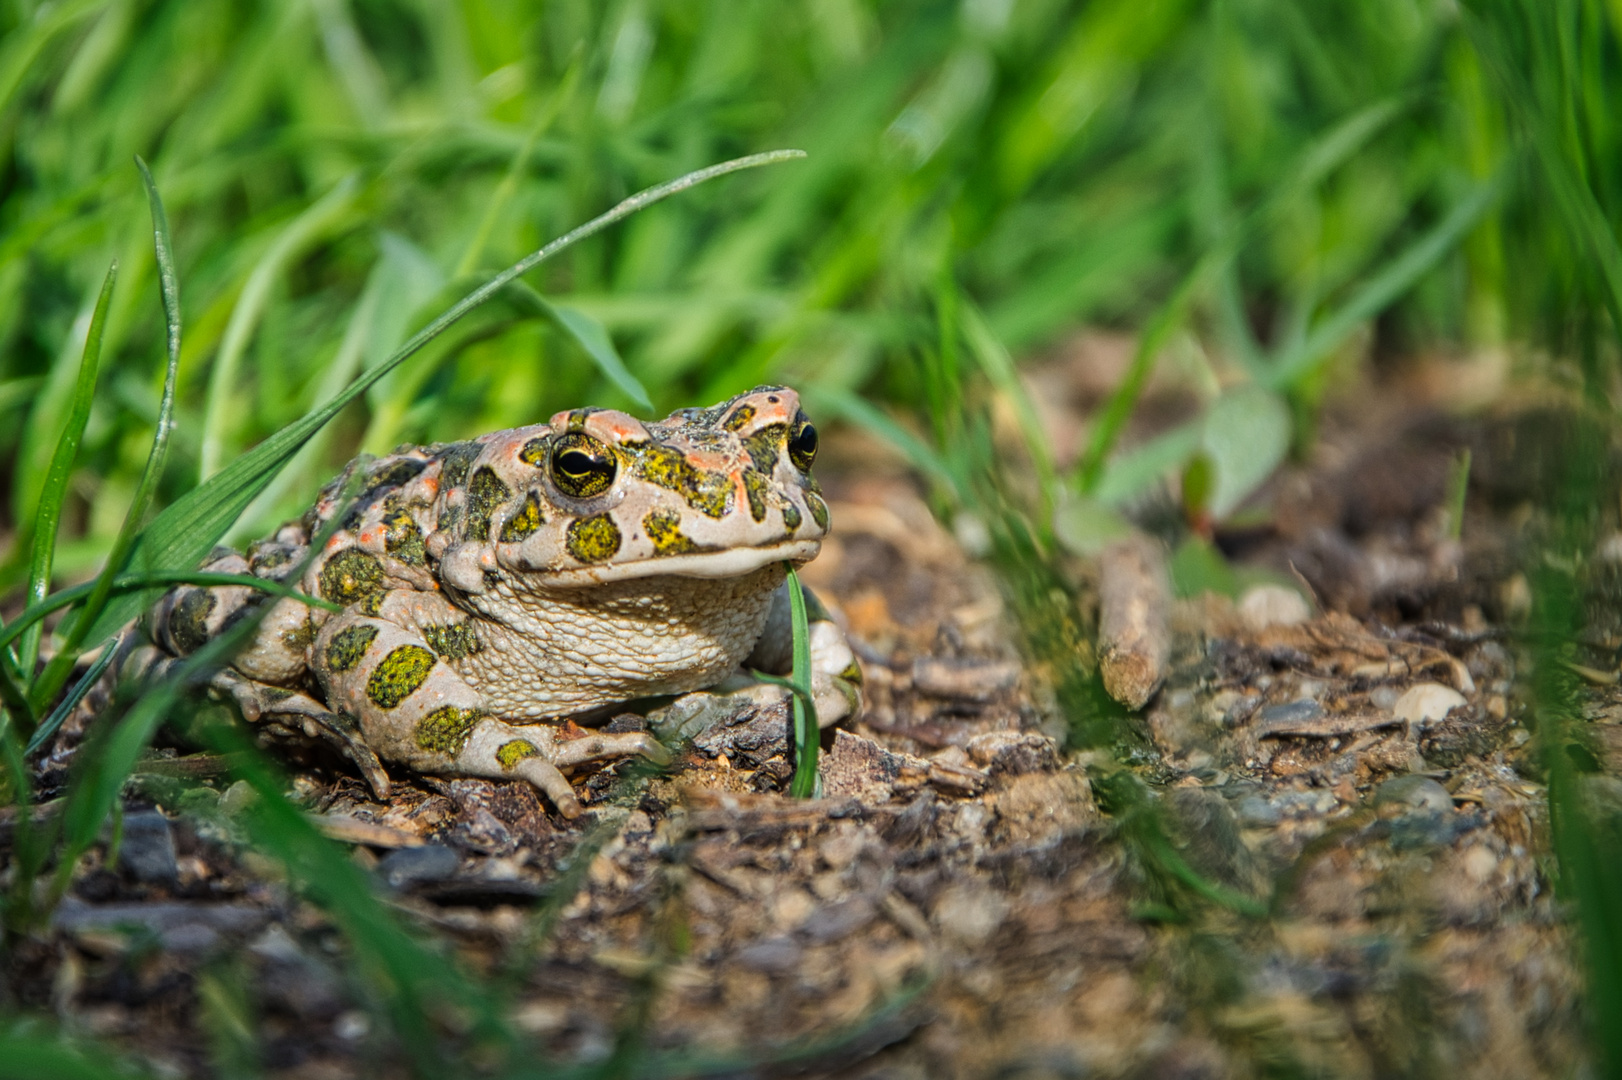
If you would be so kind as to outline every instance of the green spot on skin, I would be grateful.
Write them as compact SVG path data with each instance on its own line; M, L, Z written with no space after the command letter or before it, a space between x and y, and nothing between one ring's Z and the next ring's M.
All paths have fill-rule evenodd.
M265 576L264 572L282 567L293 561L293 553L287 548L274 542L264 542L253 545L249 551L249 561L251 570L258 576Z
M352 670L358 666L378 634L378 628L368 623L345 628L332 635L325 651L326 666L332 673L340 673Z
M366 691L369 699L383 709L393 709L425 682L437 660L433 653L419 645L407 644L396 647L378 663L367 682Z
M206 621L217 605L217 599L210 589L190 589L185 592L171 611L169 618L169 632L175 644L185 656L205 645L210 637Z
M383 591L384 573L379 559L372 554L353 548L347 548L328 558L319 575L320 594L330 602L346 606L354 604Z
M463 708L447 705L435 710L422 719L415 728L415 740L422 749L455 757L463 750L474 728L484 715L480 710Z
M654 548L655 557L659 557L693 553L701 550L700 546L690 539L680 528L680 515L672 510L654 510L643 517L642 526Z
M727 417L723 424L725 429L731 431L738 431L749 423L757 415L754 407L746 404L739 407Z
M550 444L550 437L542 436L527 441L521 451L519 456L521 461L531 466L539 468L544 464Z
M621 533L610 515L602 514L573 522L567 530L566 544L571 556L583 563L600 563L611 559L619 550L621 543Z
M422 628L423 637L434 651L448 660L460 660L480 650L481 645L472 626L467 622L438 625L430 625Z
M519 542L531 536L543 524L544 520L537 495L532 491L526 497L520 509L503 526L499 539L505 543Z
M864 680L862 672L857 663L853 660L840 674L840 678L850 683L857 685L862 685Z
M670 445L652 442L634 446L633 472L639 477L658 486L677 492L694 508L718 520L730 510L734 490L731 477L727 472L702 470L692 465L681 450Z
M751 515L756 522L763 522L767 511L766 491L768 486L766 476L752 468L743 470L743 479Z
M417 476L426 466L426 462L415 458L401 458L379 462L368 470L365 481L367 490L372 491L401 486Z
M488 541L490 520L494 511L509 500L513 491L487 466L482 466L473 473L467 489L467 507L464 534L467 538L484 541Z
M807 492L805 496L805 500L810 512L820 529L825 531L829 528L830 516L826 503L815 493Z
M302 653L313 643L319 628L313 620L308 617L296 627L283 631L280 637L285 646L294 653Z
M792 534L801 526L802 517L798 509L790 503L785 503L782 509L782 515L785 529Z
M764 476L771 476L775 470L785 444L787 429L785 424L780 423L770 425L745 438L743 442L756 470Z
M496 756L498 762L504 771L511 772L522 759L539 756L539 751L529 742L522 740L513 740L503 744L498 750Z
M440 476L440 487L442 491L450 488L462 486L466 481L470 467L481 451L480 445L473 442L452 445L443 452L443 463Z
M402 508L390 514L385 520L385 549L389 554L403 563L413 566L426 566L426 559L423 534L412 515Z

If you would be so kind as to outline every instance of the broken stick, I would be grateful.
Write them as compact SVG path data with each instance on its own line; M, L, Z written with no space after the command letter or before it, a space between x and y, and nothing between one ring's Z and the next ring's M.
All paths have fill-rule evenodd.
M1106 547L1100 557L1100 610L1099 651L1101 673L1105 689L1113 698L1134 710L1143 708L1164 679L1170 644L1168 622L1171 589L1160 544L1139 532Z

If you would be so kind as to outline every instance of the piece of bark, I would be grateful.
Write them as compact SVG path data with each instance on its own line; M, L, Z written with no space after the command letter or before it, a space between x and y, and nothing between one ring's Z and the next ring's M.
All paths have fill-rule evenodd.
M1139 533L1105 547L1100 557L1100 616L1099 647L1100 667L1105 689L1113 698L1132 709L1142 709L1162 683L1168 661L1170 640L1168 625L1170 586L1162 551L1156 542Z

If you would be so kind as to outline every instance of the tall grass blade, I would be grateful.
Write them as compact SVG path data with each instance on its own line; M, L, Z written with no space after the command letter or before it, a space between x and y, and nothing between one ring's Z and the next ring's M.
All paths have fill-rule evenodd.
M793 565L784 563L791 608L791 622L793 633L792 681L798 692L793 695L791 707L793 716L796 763L789 794L796 798L813 798L819 790L818 755L820 744L820 731L811 697L811 665L807 611L803 590Z
M33 732L24 750L24 755L32 755L46 744L106 672L120 652L114 643L109 643L85 673Z
M108 1080L115 1077L125 1080L152 1080L157 1075L133 1062L96 1048L67 1045L57 1036L46 1034L36 1026L15 1023L0 1033L0 1080Z
M306 440L366 390L471 311L486 302L513 281L564 250L653 203L710 180L737 171L801 158L801 150L781 150L752 155L697 170L629 197L605 213L553 241L492 278L417 333L388 358L362 374L341 393L268 438L158 514L130 556L132 565L144 570L178 570L195 566ZM149 603L151 595L130 594L105 607L86 636L92 642L111 634Z
M115 259L109 267L91 317L69 414L49 465L33 527L34 531L26 602L32 604L43 601L49 589L61 513L73 467L90 413L96 387L101 348L108 307L118 272L118 264ZM32 673L38 656L40 629L36 624L28 630L19 647L20 662L24 671Z
M338 611L341 607L322 598L311 596L283 583L247 575L228 574L198 571L159 571L147 573L122 575L113 581L111 591L114 596L183 584L214 586L238 586L251 588L327 610ZM99 580L51 593L46 599L28 607L0 632L0 648L4 648L50 613L75 604L92 594L99 584Z
M1042 497L1044 522L1051 511L1056 495L1056 474L1047 437L1024 385L1019 378L1012 357L992 333L979 309L966 297L961 297L958 306L962 328L973 355L992 386L1011 408L1036 475Z
M167 363L155 434L149 455L129 509L102 570L59 651L29 689L29 704L36 712L56 696L62 688L89 630L107 607L114 581L141 533L142 522L154 498L165 465L171 435L181 339L181 323L177 274L174 266L168 221L161 199L146 163L137 155L136 160L146 191L153 223L155 252L166 328Z
M645 387L628 368L616 349L605 327L597 319L573 306L553 303L522 281L514 281L508 287L508 295L514 299L520 308L527 308L546 318L580 345L608 381L647 414L654 413L654 405Z
M965 497L966 491L947 462L935 449L873 403L849 391L813 384L805 387L801 395L815 414L833 416L862 428L889 444L902 454L910 464L960 501Z
M1351 336L1359 326L1388 307L1455 246L1498 200L1508 173L1501 169L1497 175L1476 186L1435 226L1390 261L1379 273L1364 283L1337 309L1315 326L1303 341L1271 360L1266 381L1273 389L1284 390L1311 374L1314 368Z
M211 371L203 413L199 479L205 480L218 471L225 451L226 427L230 421L237 369L251 337L269 301L274 282L303 251L327 233L342 226L359 188L358 175L352 174L341 179L333 189L286 225L250 272L234 307Z

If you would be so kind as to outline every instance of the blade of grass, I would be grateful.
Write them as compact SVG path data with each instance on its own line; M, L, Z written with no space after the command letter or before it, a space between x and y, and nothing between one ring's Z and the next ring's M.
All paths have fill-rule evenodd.
M340 606L319 597L311 596L283 583L253 576L195 571L158 571L147 573L122 575L113 582L110 592L115 596L148 591L158 587L182 584L201 585L233 585L251 588L332 611L342 610ZM0 632L0 648L7 646L31 626L52 612L71 606L91 594L98 587L98 581L92 581L53 593L46 599L27 608Z
M44 746L88 693L104 675L120 651L115 645L109 643L86 672L61 700L48 717L37 726L23 752L25 756L31 755Z
M575 307L552 303L524 282L514 281L508 285L508 294L520 308L526 308L546 318L577 342L611 384L649 414L654 413L654 406L644 386L628 368L616 349L605 327L596 319Z
M912 466L931 479L944 491L961 501L964 489L943 457L933 448L877 406L854 393L826 386L807 385L801 395L815 413L828 414L865 429L899 451Z
M116 805L120 794L141 753L188 688L203 683L211 672L223 666L256 631L273 606L261 605L173 667L166 677L145 687L126 713L108 728L94 732L75 756L76 771L60 818L63 835L57 870L45 909L53 908L67 890L78 858L95 842L103 822ZM302 560L289 574L289 580L299 581L345 518L344 512L336 513L312 539ZM340 499L345 510L362 482L359 473L351 477Z
M1303 341L1270 359L1266 382L1273 389L1284 390L1304 378L1362 324L1385 309L1451 250L1496 202L1504 186L1508 171L1502 169L1492 178L1477 185L1449 211L1445 218L1396 256L1379 273L1356 289L1343 305L1319 322Z
M1078 491L1087 495L1094 494L1104 473L1104 465L1141 396L1161 350L1185 319L1190 302L1217 261L1215 255L1208 255L1201 260L1157 311L1140 335L1128 371L1112 392L1105 406L1092 425L1087 446L1074 471L1074 483Z
M327 839L283 793L287 783L235 724L212 724L200 733L211 750L237 763L236 772L259 796L243 820L256 847L282 863L305 896L332 916L353 948L369 983L386 995L394 1031L405 1045L414 1068L423 1076L456 1075L434 1042L435 1018L447 1004L472 1012L474 1038L486 1041L512 1042L489 995L453 965L412 938L374 895L372 883L337 844Z
M1210 278L1229 263L1248 239L1287 204L1322 181L1414 103L1412 96L1398 94L1356 111L1307 145L1284 172L1286 179L1236 225L1225 231L1156 311L1142 332L1127 374L1116 387L1090 433L1088 444L1073 474L1075 486L1083 494L1096 494L1107 460L1138 401L1164 345L1184 323L1192 301Z
M577 53L543 109L541 116L530 130L503 177L489 198L479 225L453 272L453 277L460 277L474 272L499 215L515 194L521 177L536 143L553 124L564 107L572 99L579 82L582 67L581 54Z
M148 1080L156 1075L131 1060L97 1048L64 1044L59 1035L46 1035L40 1028L25 1021L14 1020L7 1025L8 1030L0 1030L0 1078L19 1080L107 1080L110 1076L131 1080Z
M514 280L564 250L653 203L728 173L804 157L799 150L781 150L756 154L697 170L629 197L605 213L549 243L491 279L417 333L388 358L362 374L341 393L257 445L160 513L130 555L131 563L147 570L176 570L194 566L307 439L375 383L472 310L480 306ZM151 597L129 593L103 610L86 637L94 642L112 633L141 610Z
M1007 402L1015 417L1039 485L1042 501L1041 519L1046 522L1051 515L1056 493L1056 475L1047 437L1024 385L1020 380L1012 357L992 333L979 309L969 297L960 295L957 307L962 330L976 360L994 389Z
M205 480L218 471L225 451L226 427L233 413L232 400L240 360L270 298L272 286L288 265L313 243L343 223L360 185L356 174L343 177L332 190L293 219L281 231L251 271L234 306L210 374L203 415L200 455L200 480Z
M96 386L101 347L108 306L117 277L118 263L114 260L107 271L89 325L70 411L49 465L33 527L34 531L26 604L36 604L46 597L49 588L61 512L72 470L89 416ZM33 672L37 660L41 628L36 624L29 629L19 646L20 665L24 671Z
M55 697L65 683L88 632L107 606L115 579L141 533L142 522L152 502L166 462L171 433L180 348L181 326L177 276L175 270L167 218L157 187L144 160L135 157L146 190L154 231L154 244L166 329L167 361L156 429L151 449L133 499L105 565L62 646L29 689L28 701L36 712Z
M794 725L796 763L789 794L796 798L813 798L819 793L818 753L820 746L820 731L811 694L811 665L807 611L803 590L793 565L784 563L790 601L793 641L792 682L798 692L794 694L791 707Z

